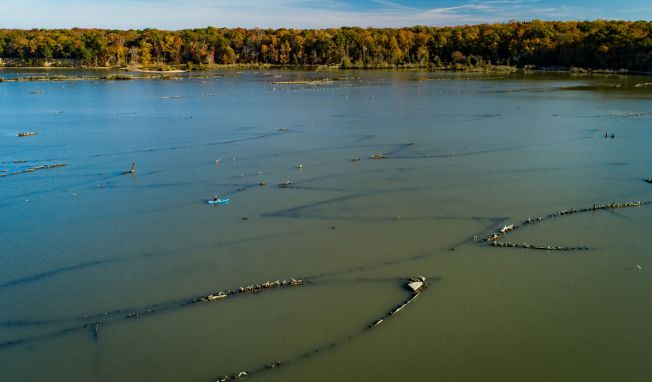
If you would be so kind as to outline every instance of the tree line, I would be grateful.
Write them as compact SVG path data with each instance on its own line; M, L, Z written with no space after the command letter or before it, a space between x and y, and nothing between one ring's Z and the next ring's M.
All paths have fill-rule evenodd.
M110 67L133 65L185 65L239 64L312 65L336 65L342 67L376 68L381 67L440 67L448 65L480 66L491 65L600 68L598 69L625 69L637 71L652 71L652 21L570 21L566 22L534 20L530 22L516 22L448 27L368 28L347 27L315 30L279 29L208 28L171 31L151 29L135 30L73 29L36 29L30 30L0 29L0 58L11 59L24 65L40 65L53 60L66 60L82 66Z

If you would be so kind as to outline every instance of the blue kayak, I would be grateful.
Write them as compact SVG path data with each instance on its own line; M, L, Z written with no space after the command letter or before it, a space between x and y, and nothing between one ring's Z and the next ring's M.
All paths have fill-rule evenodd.
M206 202L208 204L223 204L225 205L230 203L230 199L228 198L220 198L216 200L211 199Z

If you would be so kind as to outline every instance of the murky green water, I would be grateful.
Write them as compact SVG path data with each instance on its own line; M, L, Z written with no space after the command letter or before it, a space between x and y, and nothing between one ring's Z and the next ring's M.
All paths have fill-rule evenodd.
M474 75L371 71L331 72L272 71L176 80L25 82L0 84L0 175L39 165L61 163L67 166L0 178L0 381L213 381L220 376L284 360L280 368L247 377L253 380L329 380L562 381L650 381L652 350L652 206L568 216L513 232L509 239L547 245L588 245L589 251L553 252L491 247L473 240L507 224L565 209L632 200L652 201L652 186L642 180L652 176L652 88L647 77L575 77L568 75ZM221 290L298 276L310 282L302 286L178 308L126 321L125 313ZM373 330L364 329L410 295L401 287L403 278L423 274L433 281L414 303ZM203 202L216 193L231 199L230 206L209 206ZM341 79L332 83L290 84L285 82L328 77ZM74 327L100 321L97 332ZM136 161L137 175L120 175ZM38 131L35 137L17 138L20 131ZM276 187L290 179L294 188ZM368 159L381 152L385 160ZM0 76L18 75L5 69Z

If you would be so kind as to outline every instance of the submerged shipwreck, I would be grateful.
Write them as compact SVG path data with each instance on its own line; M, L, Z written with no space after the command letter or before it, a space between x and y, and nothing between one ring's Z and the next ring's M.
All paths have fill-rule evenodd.
M8 172L0 174L0 177L5 177L7 176L20 174L33 172L46 169L50 169L64 167L67 165L64 163L55 163L53 164L48 164L35 166L20 170L12 172Z
M20 132L16 135L19 137L25 137L34 136L38 135L38 132Z
M412 293L409 298L388 312L382 317L378 319L356 334L359 335L379 326L383 323L390 317L395 315L402 310L419 296L424 291L427 286L426 277L422 276L407 278L407 283L402 285ZM265 365L256 369L244 370L217 378L216 382L224 382L238 380L242 378L281 367L298 359L303 359L318 354L323 350L331 349L341 343L335 341L334 343L309 351L293 359L289 359L284 361L275 361ZM280 286L288 285L289 286L295 286L304 284L302 280L296 280L292 279L290 283L283 282ZM278 287L279 285L272 284L272 287ZM349 336L348 339L349 341L354 336ZM264 287L263 284L257 287Z
M600 205L596 204L589 208L561 210L550 214L543 217L529 218L520 224L514 224L504 225L501 229L486 236L481 240L495 247L504 247L551 251L562 251L585 250L591 249L587 246L576 246L572 247L564 246L542 245L534 245L526 243L518 243L501 241L505 235L520 228L530 225L536 224L563 216L600 211L634 207L642 207L652 204L652 202L646 201L633 201L629 202L604 204ZM652 178L645 181L652 183Z

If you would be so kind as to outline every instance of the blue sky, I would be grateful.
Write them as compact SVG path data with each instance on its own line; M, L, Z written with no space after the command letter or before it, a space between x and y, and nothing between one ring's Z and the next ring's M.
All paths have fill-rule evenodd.
M580 20L602 18L611 19L652 20L652 0L615 1L595 0L443 0L279 0L0 0L0 28L67 28L71 27L126 28L145 28L178 29L210 26L241 27L268 27L317 28L347 26L362 26L391 27L421 25L453 25L514 20L530 20L536 18L547 20Z

